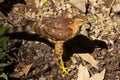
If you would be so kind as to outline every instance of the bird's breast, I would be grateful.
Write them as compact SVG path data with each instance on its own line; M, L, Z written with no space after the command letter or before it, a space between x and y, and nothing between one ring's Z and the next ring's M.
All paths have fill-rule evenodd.
M36 28L35 31L36 32L40 34L45 37L55 40L65 40L69 39L72 35L73 31L69 26L71 23L72 25L72 20L70 20L62 18L50 18L46 19L43 19L41 23L37 22L36 22L34 27Z

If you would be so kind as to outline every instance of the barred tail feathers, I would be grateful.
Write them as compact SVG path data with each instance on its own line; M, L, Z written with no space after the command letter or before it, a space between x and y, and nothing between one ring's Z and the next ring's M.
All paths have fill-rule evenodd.
M5 34L13 33L24 32L31 33L33 31L31 26L29 25L21 27L9 27L7 31L6 30Z

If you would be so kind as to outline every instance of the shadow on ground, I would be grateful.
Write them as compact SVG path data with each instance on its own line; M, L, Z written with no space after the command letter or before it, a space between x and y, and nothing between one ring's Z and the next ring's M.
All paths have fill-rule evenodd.
M93 52L95 48L102 48L100 49L104 48L107 49L107 45L104 41L98 40L91 40L87 37L83 35L79 35L75 36L75 37L71 39L66 42L65 41L64 48L64 52L63 57L65 61L68 60L69 60L69 59L73 54L74 53L80 54L81 53L92 53Z
M91 40L85 36L83 35L78 35L73 38L64 43L64 47L63 45L64 49L64 52L63 57L64 61L66 61L70 59L70 58L73 54L74 53L79 53L77 54L84 53L92 53L93 52L95 48L103 48L107 49L107 45L104 41L98 40ZM6 35L10 37L10 39L16 39L14 38L19 39L23 39L33 41L39 41L44 43L52 47L53 48L54 48L54 44L48 41L47 39L43 38L36 34L32 34L22 33L10 33L12 34L8 34Z

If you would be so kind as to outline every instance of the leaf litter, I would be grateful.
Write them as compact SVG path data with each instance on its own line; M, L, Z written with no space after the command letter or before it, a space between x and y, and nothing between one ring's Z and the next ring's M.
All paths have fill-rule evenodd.
M21 44L21 40L17 39L9 41L8 44L9 45L7 49L9 50L13 49L13 48L14 43L20 44L16 47L15 46L14 49L16 48L18 51L18 53L16 52L12 52L15 54L7 56L6 60L7 59L12 62L16 62L15 68L13 74L8 72L9 77L20 78L25 78L34 80L35 79L41 79L41 77L47 80L51 80L55 79L62 80L62 79L69 80L120 80L120 65L119 67L120 61L120 52L119 48L120 44L120 36L119 38L120 32L120 9L119 4L120 6L120 1L118 0L85 0L81 1L77 0L48 0L25 0L26 4L23 4L19 3L14 5L12 9L9 13L6 13L9 15L4 17L0 16L0 21L1 21L0 25L4 25L1 22L6 23L6 21L12 25L13 26L15 25L19 27L28 24L28 20L35 21L38 19L42 19L42 17L58 16L62 14L61 12L63 11L68 14L66 15L69 17L73 17L78 14L87 15L89 21L88 26L85 25L80 28L85 30L83 31L78 32L81 33L86 36L92 41L97 39L98 40L105 41L109 49L95 48L93 52L86 51L88 52L84 54L83 53L83 52L79 53L74 52L73 57L74 57L76 61L74 63L70 63L73 61L70 60L66 62L65 61L66 66L72 66L71 75L72 76L66 76L61 74L58 63L55 60L55 55L51 53L55 52L54 51L53 48L47 45L42 42L38 43L37 44L33 41L22 40L22 44L20 47L19 45ZM27 65L26 67L22 67L22 65L17 65L21 63L23 63L23 65ZM83 51L85 50L83 46L79 48L79 50L83 49ZM100 46L104 46L98 42L97 44ZM0 3L4 1L6 1L5 0L1 1L0 2ZM15 75L16 73L20 76ZM86 46L88 50L88 48L90 47ZM31 67L31 63L33 63L32 65ZM16 68L18 71L15 70Z

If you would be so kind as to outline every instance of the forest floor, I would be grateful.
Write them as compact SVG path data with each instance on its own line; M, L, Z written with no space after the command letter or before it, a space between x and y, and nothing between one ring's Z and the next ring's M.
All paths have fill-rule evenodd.
M4 71L8 76L9 80L82 80L79 75L80 75L82 71L80 68L84 69L87 68L90 77L88 78L91 80L120 80L120 1L118 0L0 0L0 27L2 27L5 23L9 23L12 26L20 27L24 26L32 26L31 24L36 21L42 19L43 17L47 17L65 15L71 18L77 15L83 15L87 17L89 22L83 25L82 25L78 34L73 40L69 40L64 43L64 50L66 50L66 54L63 57L64 62L65 66L69 68L69 71L70 75L65 75L67 74L62 73L59 62L57 62L53 59L56 59L56 55L54 53L54 44L50 42L45 38L41 38L41 37L37 35L25 34L18 34L12 33L14 34L9 35L10 38L6 46L5 50L9 51L8 52L6 56L0 61L1 62L11 63L12 64L8 66L3 69ZM91 79L89 78L98 73L102 73L100 72L105 71L102 76L104 79ZM81 57L81 54L85 54L85 57ZM92 61L91 58L95 60ZM84 74L86 74L85 71ZM101 74L98 75L101 76ZM90 63L89 60L91 61Z

